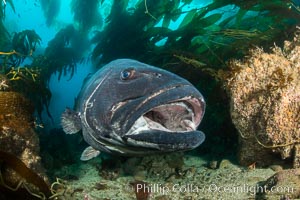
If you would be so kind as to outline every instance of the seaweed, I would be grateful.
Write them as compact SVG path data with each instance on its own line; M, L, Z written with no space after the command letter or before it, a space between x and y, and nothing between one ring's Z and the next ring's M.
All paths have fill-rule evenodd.
M0 3L0 20L2 21L5 17L5 13L6 5L7 5L9 4L14 12L15 12L15 8L13 2L13 0L7 0Z
M47 47L43 56L39 56L34 59L32 65L35 66L43 66L41 73L43 79L49 80L52 74L59 72L59 80L61 75L65 75L70 74L71 79L76 69L77 63L83 59L83 55L85 50L87 46L87 42L85 38L72 26L74 25L68 25L68 26L60 30L50 42L49 42Z
M51 196L51 193L49 185L38 175L26 166L22 161L12 154L2 151L0 151L1 170L0 173L0 185L5 188L11 191L18 191L21 187L25 188L27 192L33 196L38 198L40 199L44 199ZM19 174L22 178L15 188L14 187L9 185L4 181L4 177L2 177L2 171L4 168L8 168L13 170ZM36 191L32 191L32 186L28 185L32 184L36 187L34 188L38 188L39 193Z
M51 97L51 92L47 86L46 81L47 80L42 79L41 74L42 68L27 65L23 67L13 68L5 75L9 79L12 90L19 92L25 96L33 102L36 111L40 119L42 119L41 115L44 108L45 108L47 113L51 120L53 118L52 117L48 109Z
M0 55L2 55L3 73L6 77L2 79L3 83L1 88L7 90L6 84L9 84L9 90L20 92L34 103L39 118L41 119L42 112L45 108L48 115L52 120L52 117L48 109L51 97L51 92L48 87L48 81L53 73L59 72L59 80L62 75L70 74L71 79L76 69L76 63L82 59L82 55L84 52L84 48L85 41L81 34L77 32L71 24L57 33L54 39L50 41L45 51L44 55L33 56L36 46L40 44L41 39L34 30L25 30L15 34L11 42L13 50L9 52L0 52ZM33 58L31 65L20 66L27 57ZM81 48L81 52L77 50Z
M289 1L276 1L272 2L260 1L231 1L227 0L219 1L214 1L206 6L201 8L193 8L186 10L191 1L184 1L182 5L179 0L171 1L156 1L139 0L135 7L127 10L128 1L122 0L114 2L104 30L97 33L91 41L96 44L91 58L99 65L120 57L126 57L138 59L150 63L162 66L173 61L173 54L194 54L194 57L214 68L219 68L226 67L223 62L234 56L240 58L248 53L249 46L262 45L262 46L271 44L276 39L283 41L282 34L282 30L290 31L295 24L299 21L299 11L291 8L292 3ZM180 16L184 16L178 27L174 31L171 27L171 22L176 22ZM232 10L227 12L220 9L230 6Z
M77 190L74 190L70 187L67 186L67 182L59 178L50 185L42 178L37 174L29 168L18 158L14 155L10 153L6 152L0 150L0 188L1 194L0 198L4 197L8 199L26 199L30 200L37 199L64 199L68 198L71 199L75 192L81 192ZM20 176L20 180L16 186L12 186L11 183L6 182L3 175L4 170L12 170L16 172Z
M48 108L51 96L51 93L48 87L47 82L48 79L44 79L42 76L42 71L45 70L45 66L41 65L37 65L34 62L30 65L21 66L24 60L29 57L35 60L34 53L36 49L37 45L40 45L41 39L39 35L33 30L24 30L14 34L10 42L10 46L14 49L8 52L0 52L0 54L2 61L2 66L1 77L2 85L1 90L10 91L15 91L20 93L32 101L38 114L41 120L41 114L43 109L46 108L47 113L50 118L52 118Z
M18 66L23 62L26 57L31 56L35 50L37 45L40 45L41 39L39 35L33 30L26 30L16 33L14 33L12 41L12 46L13 50L11 56L9 56L12 68Z
M44 15L46 19L46 22L47 26L51 26L56 18L60 10L60 0L40 0L42 8L44 12Z
M99 0L81 1L83 0L72 0L71 5L72 12L74 13L74 19L79 25L79 30L83 31L84 32L88 32L93 26L97 26L100 27L103 25L102 18L99 12L98 8L100 3Z
M11 68L15 67L19 67L19 65L26 59L24 58L30 57L32 56L35 50L37 45L40 45L41 39L39 35L33 30L25 30L20 32L14 33L13 37L9 44L12 48L12 50L8 52L0 52L0 55L2 55L2 65L5 67L4 72L8 72Z
M9 43L9 34L5 27L3 23L3 21L5 18L5 13L6 5L8 5L8 3L14 12L15 12L15 8L12 0L7 0L5 3L1 2L0 5L0 47L6 47Z

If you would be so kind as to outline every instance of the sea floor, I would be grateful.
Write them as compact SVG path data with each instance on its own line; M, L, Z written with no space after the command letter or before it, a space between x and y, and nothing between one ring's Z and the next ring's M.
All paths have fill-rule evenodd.
M277 172L269 168L263 169L242 167L232 163L230 160L212 161L208 162L207 159L192 155L172 154L170 155L152 156L141 158L131 158L125 161L119 161L118 158L96 158L87 162L79 162L73 165L65 166L58 171L54 172L54 176L63 178L53 185L53 189L60 194L64 193L63 199L94 200L102 200L115 199L130 200L137 199L136 194L142 199L168 200L169 199L190 200L207 199L211 200L216 199L263 199L258 196L257 192L262 189L257 186ZM281 199L275 195L274 199Z

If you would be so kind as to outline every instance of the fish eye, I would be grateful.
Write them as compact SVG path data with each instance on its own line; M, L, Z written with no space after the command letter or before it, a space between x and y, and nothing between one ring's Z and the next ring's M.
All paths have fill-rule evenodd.
M126 80L130 79L133 75L134 73L134 69L130 68L131 69L126 69L121 72L120 77L122 80Z

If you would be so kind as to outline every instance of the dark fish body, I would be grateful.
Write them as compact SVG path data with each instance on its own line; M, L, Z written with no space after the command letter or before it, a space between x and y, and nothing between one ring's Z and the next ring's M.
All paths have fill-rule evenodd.
M158 152L165 152L182 151L192 149L198 146L204 141L205 137L203 133L197 130L204 114L205 104L203 97L197 89L190 83L186 80L170 72L130 59L118 59L106 65L96 72L84 86L79 94L76 111L68 109L62 114L62 125L65 132L70 134L75 133L82 129L83 136L85 140L91 147L87 148L82 156L81 160L87 160L96 155L101 151L126 155L140 155Z

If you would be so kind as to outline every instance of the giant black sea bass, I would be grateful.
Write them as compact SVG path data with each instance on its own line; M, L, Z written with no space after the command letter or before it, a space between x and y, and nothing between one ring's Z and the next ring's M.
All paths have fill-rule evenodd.
M205 102L203 97L199 91L188 81L168 71L133 60L129 59L119 59L109 63L96 72L82 88L78 98L77 107L75 111L68 109L62 114L62 126L64 131L68 134L78 133L81 129L84 139L90 146L82 152L81 160L88 160L96 156L102 151L110 153L132 156L150 154L162 152L169 152L190 150L200 145L205 140L205 135L197 129L203 117L205 109Z

